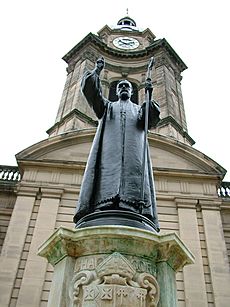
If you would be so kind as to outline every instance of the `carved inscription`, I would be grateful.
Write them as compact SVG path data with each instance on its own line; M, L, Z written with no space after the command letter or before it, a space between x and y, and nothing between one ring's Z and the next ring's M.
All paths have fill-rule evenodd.
M95 270L98 265L104 260L107 255L99 256L96 255L96 256L81 257L76 260L75 269L76 273L77 272L84 270Z
M156 266L154 265L150 262L144 260L136 259L131 259L130 261L132 265L138 273L139 272L147 272L155 276L156 274Z
M75 268L75 272L78 272L84 270L95 270L98 265L109 255L105 254L104 255L97 256L99 255L91 256L81 257L76 260ZM134 269L138 272L146 272L155 276L156 276L156 266L154 265L149 261L145 259L141 259L137 257L133 256L126 256L126 257L130 262Z

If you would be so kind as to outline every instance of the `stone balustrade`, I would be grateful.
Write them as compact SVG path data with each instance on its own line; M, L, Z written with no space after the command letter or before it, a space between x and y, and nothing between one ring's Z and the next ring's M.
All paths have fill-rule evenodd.
M5 182L19 182L21 179L21 175L17 166L14 166L0 165L0 181ZM217 193L219 197L228 198L230 198L230 182L226 181L222 181L218 187L217 188Z
M21 177L19 170L17 166L14 166L0 165L0 181L9 182L16 182L20 181Z
M230 182L224 182L224 181L218 186L217 190L218 196L226 198L230 198Z

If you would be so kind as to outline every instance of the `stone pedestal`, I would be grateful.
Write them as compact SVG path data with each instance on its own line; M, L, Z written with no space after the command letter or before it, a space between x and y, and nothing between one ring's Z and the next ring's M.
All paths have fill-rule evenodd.
M60 227L39 249L39 255L46 258L54 267L54 273L48 306L63 307L75 307L79 306L90 307L97 306L110 307L143 307L151 306L172 307L177 306L175 273L187 264L191 264L194 260L193 256L176 234L158 235L149 231L125 226L101 226L78 229L71 229Z

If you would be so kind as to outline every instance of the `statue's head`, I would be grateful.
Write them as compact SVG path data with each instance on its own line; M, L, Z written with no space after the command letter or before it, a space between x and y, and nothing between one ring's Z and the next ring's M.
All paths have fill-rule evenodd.
M116 93L119 99L125 100L131 98L132 94L133 94L133 90L132 85L129 81L125 80L121 80L117 85L116 89Z

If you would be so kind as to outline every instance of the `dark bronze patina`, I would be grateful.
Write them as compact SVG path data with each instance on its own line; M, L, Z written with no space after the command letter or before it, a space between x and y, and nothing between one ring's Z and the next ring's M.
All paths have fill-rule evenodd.
M152 87L152 83L149 76L150 64L148 70L146 84L146 101L140 106L133 103L130 99L132 95L132 86L129 81L123 80L118 83L116 91L118 97L118 101L112 103L102 96L100 81L99 76L104 67L105 63L103 58L98 58L94 71L88 71L84 74L82 82L82 90L89 104L93 109L99 120L99 124L88 160L80 192L76 213L74 219L77 228L100 225L123 225L136 227L155 231L159 231L159 227L156 210L156 200L152 170L147 143L147 130L156 126L160 119L159 116L160 113L158 104L151 99Z

